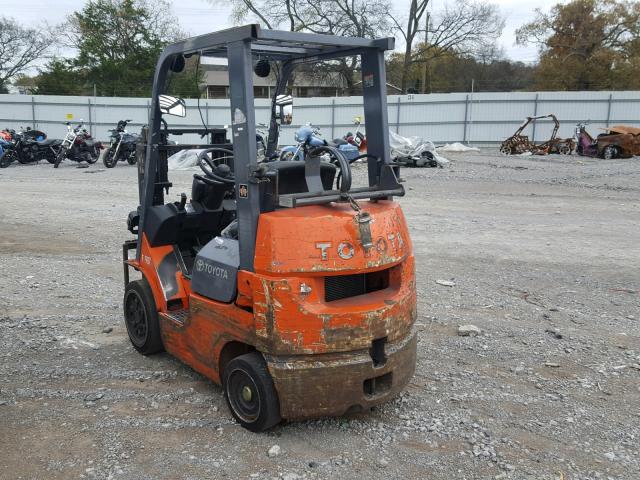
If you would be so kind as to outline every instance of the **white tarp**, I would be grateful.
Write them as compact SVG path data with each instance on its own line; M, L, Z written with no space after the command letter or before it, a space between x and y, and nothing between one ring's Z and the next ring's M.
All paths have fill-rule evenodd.
M185 150L181 150L170 156L167 161L169 170L187 170L197 168L197 160L198 156L204 149L187 149Z
M449 160L438 154L434 145L432 142L416 136L412 137L404 137L390 130L389 135L392 158L401 157L415 157L417 161L416 166L423 166L429 159L423 155L423 152L430 152L434 158L441 167L449 163Z
M480 152L480 149L475 147L470 147L463 144L459 142L455 142L450 144L446 144L443 146L436 147L439 151L452 152L470 152L472 151L476 152Z

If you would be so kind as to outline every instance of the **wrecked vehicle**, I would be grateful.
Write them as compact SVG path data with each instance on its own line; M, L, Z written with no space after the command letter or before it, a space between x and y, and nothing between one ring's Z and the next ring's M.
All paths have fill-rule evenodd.
M579 155L606 159L621 158L628 158L636 155L640 155L640 128L633 127L622 125L618 125L608 128L602 129L608 133L603 133L594 139L586 130L586 122L576 125L575 137L577 140L577 146L576 151Z
M560 124L557 118L554 114L531 117L527 117L525 121L516 131L512 136L503 141L500 147L500 152L505 155L517 155L526 153L530 153L536 155L557 154L570 155L575 148L575 142L572 138L562 139L556 137ZM544 118L550 118L554 123L554 127L550 139L543 143L539 144L534 144L527 135L521 135L525 128L531 123Z

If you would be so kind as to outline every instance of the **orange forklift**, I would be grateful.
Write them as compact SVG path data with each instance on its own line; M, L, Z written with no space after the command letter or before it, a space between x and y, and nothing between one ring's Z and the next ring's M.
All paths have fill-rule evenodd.
M392 197L405 195L399 179L399 166L390 160L384 53L394 48L393 38L369 39L266 30L257 25L247 25L180 41L165 48L157 63L146 143L139 145L139 208L129 214L128 229L138 238L124 242L124 317L130 341L139 352L146 355L165 350L222 387L231 413L240 424L251 431L263 431L282 421L365 411L396 396L412 378L416 360L416 294L414 257L404 214ZM351 163L333 143L307 150L304 161L273 161L281 125L292 123L293 99L286 91L297 66L355 56L360 57L368 148L364 186L352 186ZM173 132L183 133L168 126L167 116L186 117L186 102L166 94L169 74L183 71L186 57L226 57L230 77L231 143L205 145L197 160L201 171L193 175L190 198L183 192L178 202L164 202L169 189L167 156L180 147L169 140ZM277 63L279 74L271 104L271 117L266 154L258 161L254 101L253 66L260 75ZM141 273L141 279L129 281L130 267Z

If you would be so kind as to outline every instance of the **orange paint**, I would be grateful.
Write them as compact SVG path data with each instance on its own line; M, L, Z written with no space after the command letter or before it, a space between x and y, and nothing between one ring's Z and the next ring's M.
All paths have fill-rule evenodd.
M158 267L173 250L170 246L151 248L144 237L139 261L131 260L129 264L141 271L150 283L159 312L162 337L166 350L214 381L220 383L220 352L229 341L240 342L269 355L292 355L340 352L368 349L373 340L385 337L392 343L408 336L416 316L415 269L411 243L403 214L398 204L392 201L362 202L360 207L371 215L370 229L373 246L365 250L361 244L359 227L353 209L343 204L301 207L262 214L259 220L254 267L256 272L239 271L238 276L238 294L235 303L225 304L191 293L189 280L178 271L175 278L179 286L176 294L167 299L158 274ZM325 277L388 270L388 287L371 293L329 302L325 301ZM178 322L167 309L167 301L181 299L189 313Z

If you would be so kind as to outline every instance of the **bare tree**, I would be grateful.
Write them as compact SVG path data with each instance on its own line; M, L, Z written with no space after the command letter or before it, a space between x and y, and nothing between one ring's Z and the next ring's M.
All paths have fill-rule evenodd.
M268 29L286 29L292 31L303 31L322 34L373 38L383 36L390 30L389 15L389 0L384 0L231 0L233 5L233 20L238 23L251 19L256 19ZM353 74L358 66L358 60L355 56L331 62L323 62L323 68L307 70L306 75L322 76L323 83L335 80L337 74L340 81L334 86L341 86L351 91L356 81ZM211 0L211 3L220 3L220 0Z
M5 17L0 17L0 91L5 90L11 80L31 67L37 60L41 59L52 43L52 37L48 28L37 29L26 28L19 25L15 20Z
M416 64L426 65L429 61L444 55L454 53L460 55L475 56L492 47L504 28L504 22L496 5L473 0L455 0L452 5L447 4L442 10L433 15L427 10L432 0L411 0L408 15L405 17L392 15L391 17L398 31L405 41L404 63L400 87L404 93L407 89L407 82L411 67ZM416 45L417 41L422 34L424 41Z

